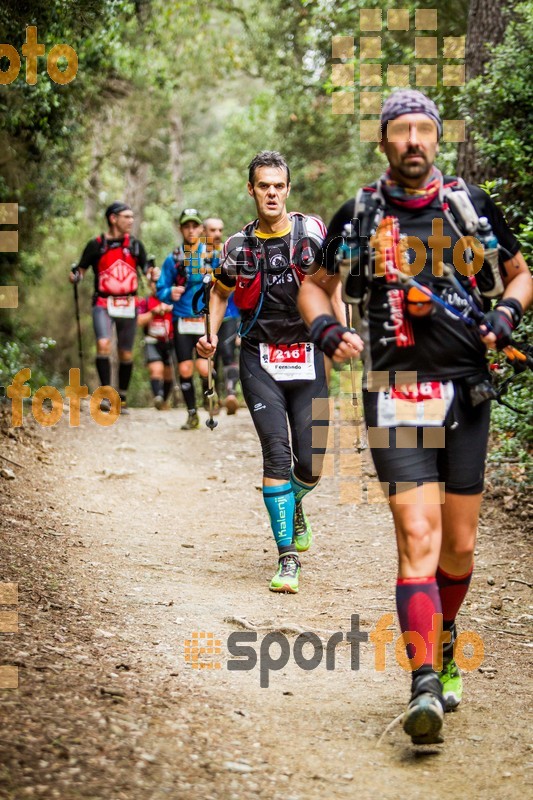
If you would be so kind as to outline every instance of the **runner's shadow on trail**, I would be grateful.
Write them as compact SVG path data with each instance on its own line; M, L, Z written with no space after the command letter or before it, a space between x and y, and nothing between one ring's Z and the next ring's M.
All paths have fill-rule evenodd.
M402 741L402 752L399 761L402 764L417 764L421 762L428 761L438 756L442 756L444 753L443 745L405 745Z

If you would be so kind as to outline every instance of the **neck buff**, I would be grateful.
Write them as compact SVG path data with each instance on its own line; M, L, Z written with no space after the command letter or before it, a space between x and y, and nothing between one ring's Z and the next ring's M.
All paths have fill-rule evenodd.
M443 183L442 173L434 166L432 172L425 185L419 188L410 188L398 183L391 178L389 168L378 180L384 195L390 202L404 208L413 209L421 208L430 204L439 193Z

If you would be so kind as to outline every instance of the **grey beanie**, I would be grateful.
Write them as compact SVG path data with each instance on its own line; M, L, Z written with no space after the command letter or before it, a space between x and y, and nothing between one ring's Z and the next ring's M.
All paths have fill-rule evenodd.
M393 120L402 115L412 113L421 113L426 115L436 123L439 140L442 135L443 131L442 121L437 107L434 102L420 91L412 89L403 89L394 92L387 98L383 106L381 114L381 122L382 134L385 129L388 121Z

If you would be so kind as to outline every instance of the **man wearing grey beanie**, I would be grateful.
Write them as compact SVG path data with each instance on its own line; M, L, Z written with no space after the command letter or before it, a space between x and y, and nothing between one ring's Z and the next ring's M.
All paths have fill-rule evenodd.
M345 203L333 217L317 261L317 270L301 287L298 307L311 330L311 340L338 363L364 353L363 399L370 446L377 474L393 515L399 557L396 590L397 611L412 677L411 698L402 725L415 744L442 742L443 712L456 709L462 697L462 680L458 665L463 649L454 624L471 579L489 428L491 384L486 361L486 348L504 348L533 298L531 279L517 240L487 193L454 177L444 177L434 164L444 126L435 103L418 90L394 91L382 106L380 148L390 164L382 176ZM335 320L329 301L341 279L345 300L358 306L361 318L361 337ZM469 248L464 236L492 228L491 249ZM486 314L487 325L475 325L472 304L485 309L489 298L498 298L495 309Z

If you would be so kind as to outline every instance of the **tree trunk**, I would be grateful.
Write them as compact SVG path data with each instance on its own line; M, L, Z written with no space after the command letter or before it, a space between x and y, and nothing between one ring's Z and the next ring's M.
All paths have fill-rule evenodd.
M493 46L500 44L503 40L513 0L471 0L469 10L466 41L466 82L484 73L485 66L490 59ZM474 124L478 133L483 130L483 120L476 117L476 108L471 108L467 110L473 122L466 129L466 140L459 145L457 167L457 173L469 183L479 183L487 179L495 177L490 164L482 163L477 159L472 132Z
M135 237L139 236L140 227L143 219L146 202L146 191L148 186L149 164L145 161L141 161L136 155L132 155L128 161L125 180L125 195L124 200L132 208L134 215L134 220L132 232Z
M176 204L179 210L183 202L182 186L183 170L183 124L181 116L177 109L173 109L170 115L170 135L169 162L172 184Z
M94 135L90 172L87 183L87 190L85 196L85 204L84 215L86 220L93 226L101 216L100 201L100 193L102 186L100 172L104 158L101 137L97 131Z

